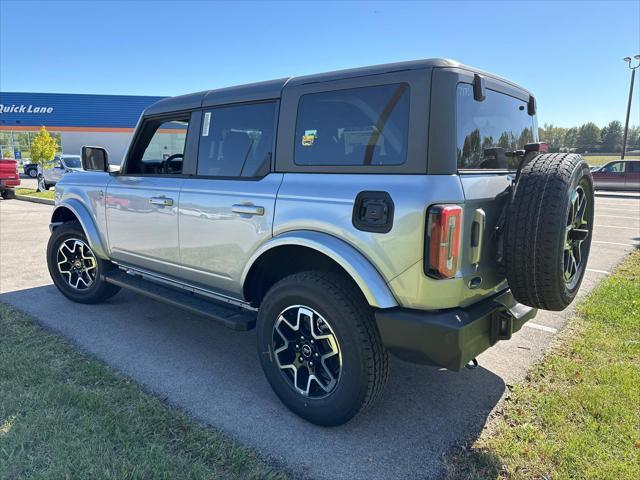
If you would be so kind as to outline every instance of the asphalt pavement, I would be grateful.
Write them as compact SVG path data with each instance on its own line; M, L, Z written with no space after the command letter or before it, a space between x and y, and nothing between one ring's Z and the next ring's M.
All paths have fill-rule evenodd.
M502 342L479 357L480 368L454 373L429 367L411 365L392 358L389 382L381 401L346 425L335 428L316 427L291 414L274 395L263 376L256 353L254 332L235 332L196 316L124 291L102 305L89 306L71 303L53 287L47 271L45 253L49 232L47 227L53 207L15 200L0 201L0 299L34 316L44 327L59 332L79 347L129 376L150 391L201 420L253 448L269 459L287 468L300 478L341 479L440 478L442 471L442 458L453 447L478 436L492 411L508 391L507 386L523 378L529 365L540 357L573 310L558 313L542 312L509 341ZM640 198L636 195L599 194L596 201L596 219L592 251L580 295L584 294L615 267L627 253L640 246Z

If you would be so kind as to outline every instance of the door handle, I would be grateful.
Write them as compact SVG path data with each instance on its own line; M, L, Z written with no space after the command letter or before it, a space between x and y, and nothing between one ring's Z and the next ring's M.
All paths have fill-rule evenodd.
M477 209L474 213L472 224L471 233L470 258L472 264L477 264L479 263L482 251L483 238L485 227L486 215L483 209Z
M162 197L153 197L150 199L150 203L154 205L165 206L172 206L173 204L173 200L172 198Z
M260 206L241 204L233 204L232 207L232 212L240 214L253 215L264 215L264 207Z

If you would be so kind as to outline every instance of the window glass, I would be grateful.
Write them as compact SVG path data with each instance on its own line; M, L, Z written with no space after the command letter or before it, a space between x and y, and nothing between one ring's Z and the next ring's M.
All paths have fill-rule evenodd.
M606 165L603 169L604 172L611 173L623 173L625 169L625 162L614 162Z
M640 161L638 162L627 162L627 171L631 173L640 173Z
M178 118L170 120L156 120L148 121L140 135L139 141L127 165L127 173L134 174L142 174L165 175L182 173L184 152L189 120L188 118Z
M299 165L331 166L384 165L400 165L406 161L408 137L410 89L406 83L340 90L304 95L300 98L296 126L294 162Z
M202 128L200 138L197 174L204 176L215 176L234 177L238 176L251 177L260 176L268 173L273 149L273 140L275 121L275 102L263 103L215 108L204 112Z
M63 157L64 164L69 168L81 168L81 162L80 157L72 156L67 156Z
M538 141L538 134L534 117L528 114L527 103L511 96L487 89L485 101L474 100L472 84L459 84L457 90L456 114L457 132L457 159L458 169L517 169L518 158L505 155L505 153L521 149L527 144Z

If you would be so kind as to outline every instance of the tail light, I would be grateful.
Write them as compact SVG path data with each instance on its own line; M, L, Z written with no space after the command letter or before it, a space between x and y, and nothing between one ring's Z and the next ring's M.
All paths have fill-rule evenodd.
M534 152L548 153L549 149L549 147L547 143L541 142L536 143L526 144L524 147L525 153Z
M426 243L427 251L425 257L425 273L430 276L441 279L451 278L455 276L459 261L462 211L461 207L457 205L436 205L429 208L427 222L427 239Z

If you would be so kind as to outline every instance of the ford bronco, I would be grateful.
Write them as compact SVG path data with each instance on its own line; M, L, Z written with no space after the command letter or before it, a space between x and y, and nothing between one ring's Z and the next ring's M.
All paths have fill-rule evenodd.
M405 360L459 370L497 342L508 339L541 309L561 310L571 303L581 283L589 253L593 220L593 184L588 164L577 154L549 154L538 140L535 97L510 81L451 60L431 59L269 81L164 99L144 110L120 169L110 167L105 148L84 146L81 157L85 173L65 175L58 183L47 254L50 274L60 292L75 302L100 303L125 288L197 313L237 330L257 329L257 351L264 373L279 399L296 414L318 425L344 424L381 394L388 375L388 351Z

